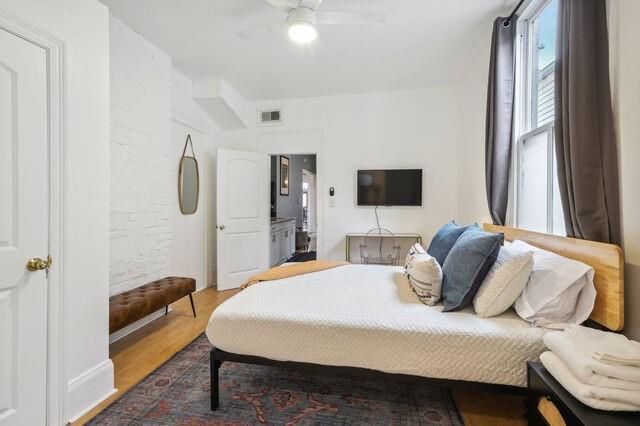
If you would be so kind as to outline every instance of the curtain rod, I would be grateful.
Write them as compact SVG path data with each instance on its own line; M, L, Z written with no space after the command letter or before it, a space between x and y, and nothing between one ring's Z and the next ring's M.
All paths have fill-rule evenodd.
M516 14L518 10L524 2L524 0L520 0L516 6L508 17L502 24L504 27L508 27L511 23L512 20Z

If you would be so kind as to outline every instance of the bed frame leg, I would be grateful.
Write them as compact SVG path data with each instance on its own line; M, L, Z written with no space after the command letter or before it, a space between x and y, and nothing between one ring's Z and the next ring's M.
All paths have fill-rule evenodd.
M211 410L214 411L218 409L219 405L219 369L221 365L221 361L215 360L214 357L214 350L211 350L210 355L210 367L211 381L210 385L211 393Z

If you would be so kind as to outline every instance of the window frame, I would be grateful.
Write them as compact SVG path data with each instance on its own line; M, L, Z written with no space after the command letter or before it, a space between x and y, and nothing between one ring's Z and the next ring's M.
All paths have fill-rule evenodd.
M546 185L547 189L546 196L547 201L546 204L546 233L553 233L554 189L554 185L556 177L554 171L555 158L554 157L554 122L549 122L520 136L517 140L516 151L516 179L517 183L516 198L517 207L516 210L516 227L520 227L522 220L524 196L522 197L524 181L522 178L522 166L524 159L521 154L524 148L523 145L530 138L546 133L547 137L546 140L547 144L546 148L547 154L547 168Z
M522 226L523 206L523 191L523 146L526 140L543 133L547 133L547 191L546 232L552 234L553 230L554 195L554 185L557 178L554 168L555 160L554 134L555 120L533 128L533 120L534 102L537 102L537 92L534 92L537 64L537 44L534 37L538 23L538 19L553 0L531 0L520 15L517 22L517 36L515 67L513 146L512 166L511 193L510 213L509 218L511 224L518 228Z

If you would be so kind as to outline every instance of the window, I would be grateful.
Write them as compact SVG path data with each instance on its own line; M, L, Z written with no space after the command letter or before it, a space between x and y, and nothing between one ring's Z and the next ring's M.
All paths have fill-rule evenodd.
M519 42L517 54L515 111L516 115L515 133L517 137L515 151L515 219L517 227L542 232L564 235L565 231L557 179L554 144L554 81L557 0L534 0L519 19Z

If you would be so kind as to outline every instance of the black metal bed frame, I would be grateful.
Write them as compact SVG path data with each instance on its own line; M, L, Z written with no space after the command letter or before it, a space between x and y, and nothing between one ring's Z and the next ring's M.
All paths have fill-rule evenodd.
M219 406L219 369L224 361L248 364L278 367L295 370L336 374L360 377L391 380L403 382L428 384L442 387L474 389L487 392L507 394L527 395L527 388L508 385L445 379L433 378L384 372L365 368L354 367L334 366L300 362L286 361L278 361L262 357L232 353L213 348L210 353L211 399L211 410L217 410Z

